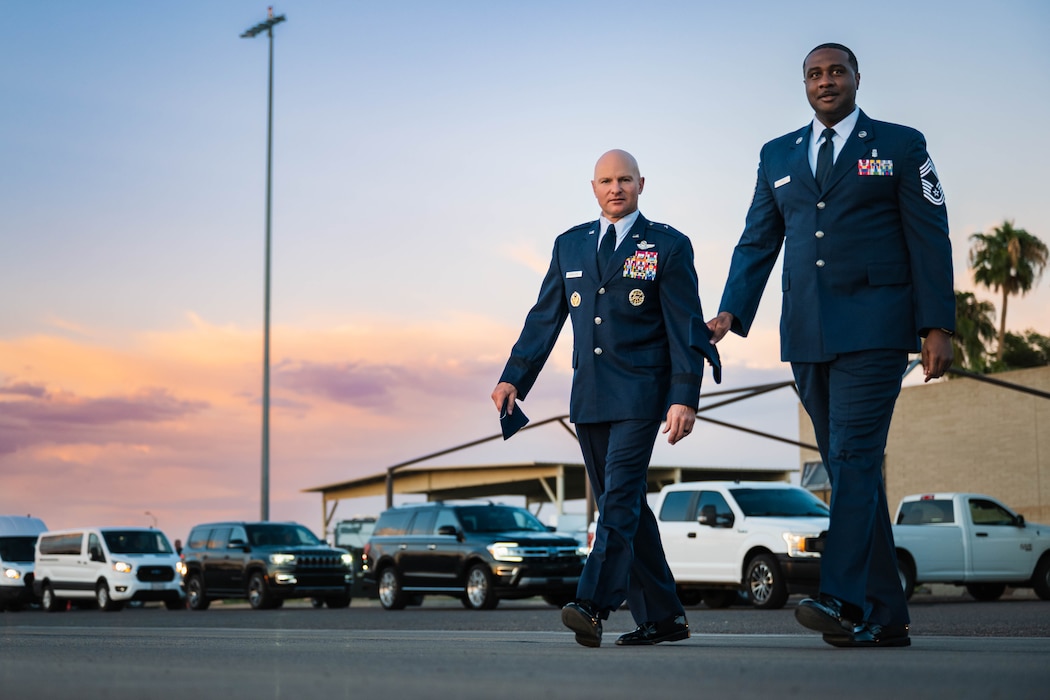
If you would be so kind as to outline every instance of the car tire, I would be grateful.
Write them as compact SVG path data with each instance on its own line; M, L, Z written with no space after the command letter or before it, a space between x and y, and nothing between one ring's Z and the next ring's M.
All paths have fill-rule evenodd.
M403 589L401 577L394 566L387 566L379 572L377 580L378 597L382 606L388 610L403 610L407 603L407 597Z
M181 596L177 595L168 598L164 600L164 605L167 610L186 610L186 601Z
M193 574L186 579L187 599L187 604L190 610L201 611L208 609L210 602L206 595L201 577L197 574Z
M494 609L498 604L498 598L495 592L493 578L490 568L484 564L474 564L468 571L464 594L464 600L471 609L480 610L487 610Z
M53 589L50 584L45 584L43 587L41 597L41 607L47 612L56 612L65 609L61 606L61 602L55 595Z
M788 597L788 589L779 565L772 554L763 553L757 555L749 561L746 568L745 583L749 598L754 606L759 609L778 609L784 606Z
M968 593L978 601L989 602L997 600L1002 596L1007 586L1003 583L972 583L965 586Z
M329 596L324 599L324 603L331 609L340 609L349 607L351 603L351 593L344 593L344 594Z
M251 607L256 610L269 609L276 607L274 603L274 598L270 591L264 574L259 571L255 571L250 575L247 590L247 597Z
M123 609L124 604L113 600L108 587L108 583L104 580L100 580L96 585L95 598L99 609L109 612L114 612Z
M897 559L898 569L898 573L902 588L904 592L906 600L910 600L914 592L916 584L916 573L914 564L908 559L898 553Z
M543 600L548 604L555 607L560 608L575 599L575 591L566 591L568 592L556 593L549 593L542 596Z
M721 609L729 607L736 600L737 592L733 590L725 589L708 589L701 592L701 599L706 606L713 609Z
M1033 577L1033 586L1035 594L1042 600L1050 600L1050 556L1045 555L1037 565Z
M686 589L678 588L677 593L679 600L684 607L692 607L700 604L703 599L703 595L701 591L696 589Z

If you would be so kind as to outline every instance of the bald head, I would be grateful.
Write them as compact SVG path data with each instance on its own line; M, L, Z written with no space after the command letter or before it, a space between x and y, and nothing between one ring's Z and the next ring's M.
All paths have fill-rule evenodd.
M595 166L595 179L597 179L599 170L603 168L614 168L631 170L636 177L640 177L640 172L638 164L635 158L628 152L618 149L613 149L603 154L598 160Z
M631 154L623 150L615 149L604 153L596 162L592 187L604 216L613 223L631 214L638 209L638 198L644 186L644 180L641 176L637 162Z

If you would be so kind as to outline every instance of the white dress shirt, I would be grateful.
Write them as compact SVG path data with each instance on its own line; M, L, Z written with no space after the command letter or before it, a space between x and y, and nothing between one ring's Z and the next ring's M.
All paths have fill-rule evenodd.
M854 129L859 117L859 107L855 107L852 113L831 127L835 133L832 140L833 150L833 163L847 140ZM811 131L811 137L809 147L809 161L814 177L816 172L816 164L819 147L823 141L823 132L826 127L814 116Z

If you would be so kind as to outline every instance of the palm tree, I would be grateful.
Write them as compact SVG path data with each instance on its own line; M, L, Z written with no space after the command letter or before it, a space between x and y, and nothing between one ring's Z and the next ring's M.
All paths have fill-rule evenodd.
M975 243L970 252L970 262L975 281L997 291L1002 290L1002 300L996 361L1001 363L1004 346L1008 296L1026 294L1040 279L1050 254L1045 243L1023 229L1014 228L1013 221L1004 221L1001 225L993 228L991 233L975 233L969 238Z
M996 337L994 318L995 306L989 301L978 301L973 293L955 290L956 320L955 333L952 338L955 357L959 359L959 365L974 372L982 372L987 368L985 358L989 345Z

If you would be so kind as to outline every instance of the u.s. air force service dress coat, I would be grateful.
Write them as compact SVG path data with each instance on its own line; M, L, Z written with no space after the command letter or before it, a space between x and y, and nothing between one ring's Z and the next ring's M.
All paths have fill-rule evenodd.
M560 235L555 241L550 268L499 381L512 383L521 399L531 390L557 339L567 317L571 318L574 335L572 391L570 401L570 420L575 423L599 423L634 419L663 420L671 403L698 407L705 352L718 373L721 367L704 325L691 243L685 235L665 224L650 222L640 214L604 270L599 271L596 257L599 221L579 225Z
M873 349L920 350L919 337L934 328L954 329L955 317L951 252L943 193L921 132L908 127L870 119L861 111L852 134L842 147L823 191L817 187L809 161L810 125L765 144L762 149L756 188L742 237L735 250L720 309L734 314L733 331L746 336L755 315L768 277L783 245L781 360L792 362L826 362L841 353Z

